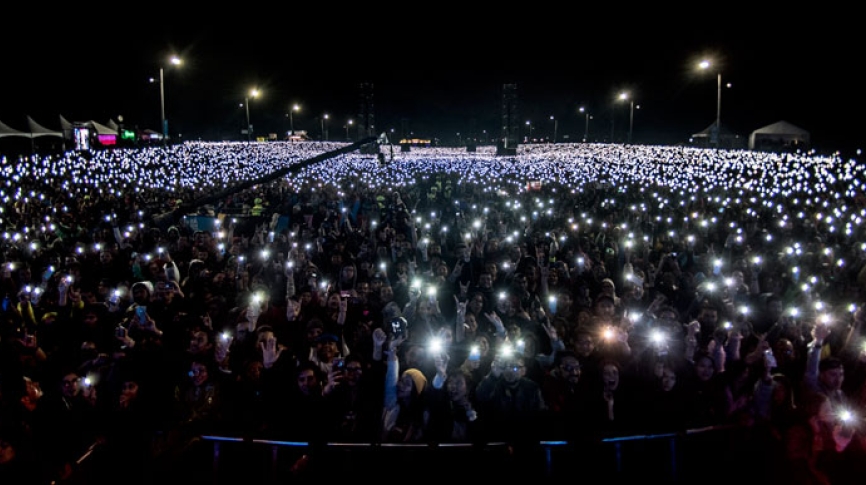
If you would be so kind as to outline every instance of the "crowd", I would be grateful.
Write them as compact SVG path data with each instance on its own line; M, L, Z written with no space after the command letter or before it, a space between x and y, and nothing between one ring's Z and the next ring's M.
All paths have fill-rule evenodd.
M186 143L182 145L1 159L2 299L0 343L0 481L16 475L39 484L74 474L76 460L95 443L139 481L201 450L200 436L219 435L319 443L512 443L517 450L545 440L565 440L589 452L603 438L721 426L745 428L776 474L792 483L854 483L866 468L866 301L865 165L833 157L672 147L589 144L526 145L513 157L497 157L492 147L466 150L413 147L409 152L342 153L310 165L301 162L347 146L339 143Z

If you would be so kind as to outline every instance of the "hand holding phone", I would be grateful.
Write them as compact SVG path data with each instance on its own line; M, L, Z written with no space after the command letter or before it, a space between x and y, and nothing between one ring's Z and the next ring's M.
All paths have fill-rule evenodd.
M135 312L140 324L144 325L145 324L147 323L147 307L145 306L137 306Z

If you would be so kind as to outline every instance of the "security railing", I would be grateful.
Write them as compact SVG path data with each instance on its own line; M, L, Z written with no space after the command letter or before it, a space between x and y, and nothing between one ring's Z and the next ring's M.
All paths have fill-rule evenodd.
M605 477L605 483L632 483L636 481L672 484L714 481L736 483L747 472L754 479L762 477L753 465L765 463L768 444L757 440L748 428L729 426L713 426L680 432L614 437L591 443L578 443L567 441L541 441L530 445L513 446L508 442L411 444L405 443L315 443L209 435L201 436L193 448L170 464L149 471L153 484L177 478L184 482L218 485L239 483L272 484L325 479L365 479L393 475L456 480L479 479L487 481L528 475L540 478L573 478L588 475ZM102 483L109 468L100 463L100 454L90 449L73 476L57 485L71 483L84 485Z

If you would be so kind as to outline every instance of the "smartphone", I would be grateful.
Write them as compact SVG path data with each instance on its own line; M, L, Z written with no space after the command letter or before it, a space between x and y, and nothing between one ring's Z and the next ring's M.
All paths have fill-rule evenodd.
M145 324L147 320L146 314L147 308L146 306L140 306L136 307L136 315L139 320L140 324Z
M343 358L335 358L334 357L332 366L333 370L337 370L341 371L344 370L344 362Z
M775 368L779 366L778 365L772 350L768 349L764 351L765 359L767 367L771 368Z
M480 349L477 345L473 345L470 349L469 357L468 357L470 361L479 361L480 359Z
M406 321L403 317L392 318L391 323L391 333L394 338L402 338L405 336L406 328Z

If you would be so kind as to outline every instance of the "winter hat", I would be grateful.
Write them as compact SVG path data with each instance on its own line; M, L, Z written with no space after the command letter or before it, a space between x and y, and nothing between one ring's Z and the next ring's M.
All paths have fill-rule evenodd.
M422 372L415 368L411 368L404 371L402 375L409 375L414 382L416 394L420 395L424 390L427 384L427 379Z
M133 284L131 290L134 291L138 286L142 286L147 290L148 294L149 295L153 295L154 288L152 283L149 281L144 280L146 281L140 281Z
M396 302L391 301L383 307L382 314L386 321L389 321L394 318L401 317L402 313L399 306Z

